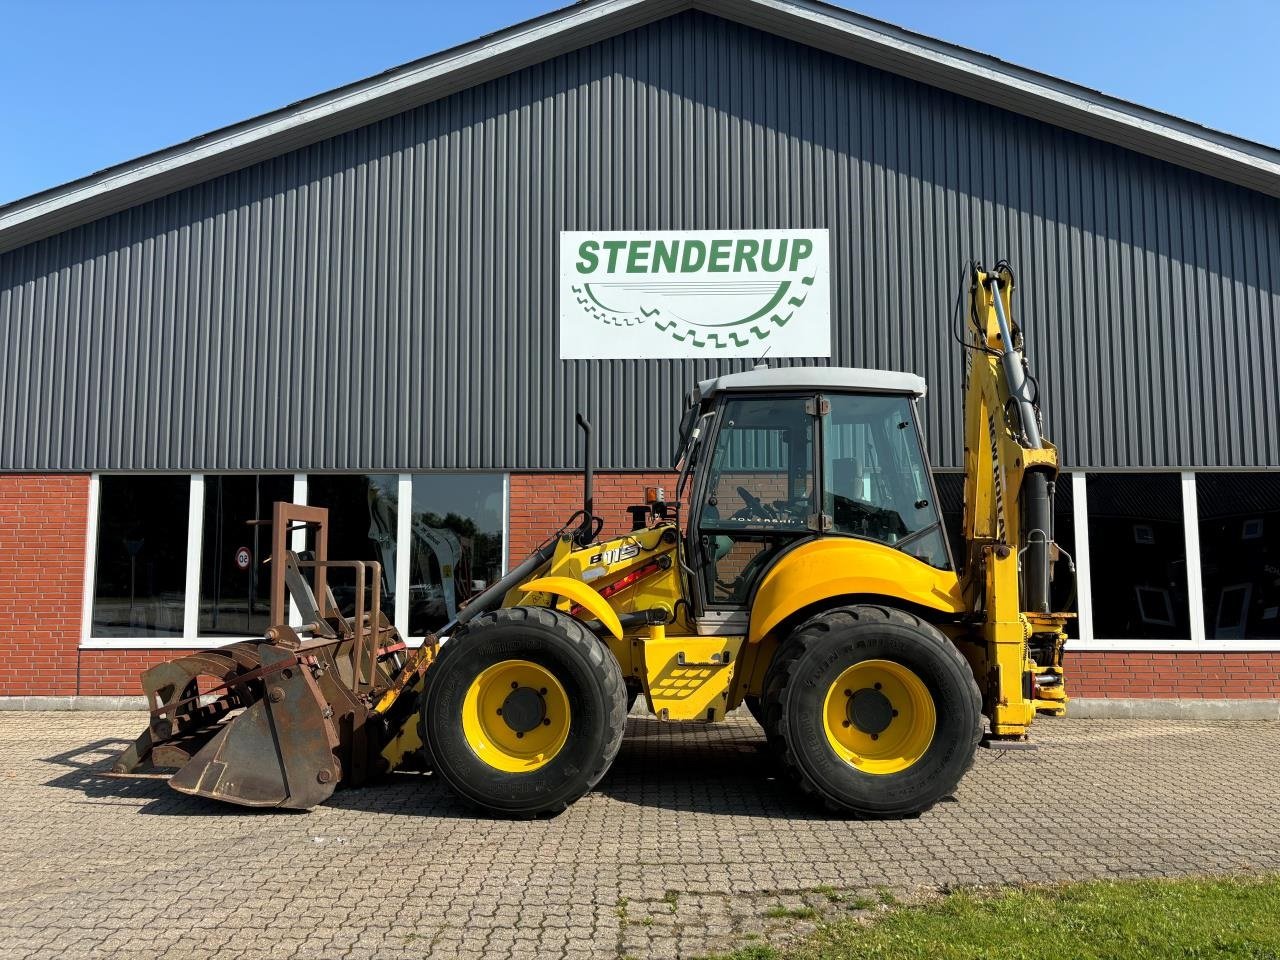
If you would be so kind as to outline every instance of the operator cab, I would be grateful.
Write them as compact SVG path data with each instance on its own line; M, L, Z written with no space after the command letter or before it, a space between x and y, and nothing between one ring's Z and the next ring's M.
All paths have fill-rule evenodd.
M913 374L834 367L757 368L701 382L689 395L677 452L682 485L693 480L685 547L695 582L690 584L704 612L748 610L755 586L772 562L795 543L823 536L857 537L888 545L936 568L953 569L917 417L917 401L926 393L923 379Z

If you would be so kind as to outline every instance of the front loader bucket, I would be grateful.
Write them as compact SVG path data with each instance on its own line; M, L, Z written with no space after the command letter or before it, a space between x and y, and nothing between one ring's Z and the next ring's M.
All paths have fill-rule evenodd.
M339 736L325 713L331 714L310 672L289 650L262 643L257 647L265 677L266 695L229 721L220 724L216 734L170 780L170 786L180 792L249 806L309 809L325 801L332 794L343 772L335 754Z
M425 760L419 745L403 731L417 723L417 680L428 665L436 646L426 643L410 660L404 639L381 612L381 564L327 559L327 510L277 502L273 515L271 622L262 641L241 642L184 656L145 671L141 680L150 710L150 724L116 760L110 776L168 776L171 787L183 793L247 806L309 809L325 801L340 782L357 787L393 769L421 768ZM352 570L355 576L354 616L344 616L326 582L333 568ZM288 537L302 525L315 535L314 559L303 559L287 546ZM291 626L286 610L292 605L302 623ZM150 768L176 772L152 774Z

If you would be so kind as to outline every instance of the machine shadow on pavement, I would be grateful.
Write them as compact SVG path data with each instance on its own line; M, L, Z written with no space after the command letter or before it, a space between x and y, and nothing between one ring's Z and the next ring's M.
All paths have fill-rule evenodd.
M839 819L780 779L764 749L763 734L753 722L742 722L678 731L651 716L630 716L620 755L595 792L613 802L642 807L721 816L779 817L797 821ZM88 801L147 801L136 813L165 816L289 815L284 810L247 808L177 793L161 778L110 778L111 760L127 742L114 738L99 740L41 759L64 770L44 785L81 792ZM454 819L485 819L484 815L455 796L446 785L430 774L395 773L368 787L339 789L323 806L341 810Z

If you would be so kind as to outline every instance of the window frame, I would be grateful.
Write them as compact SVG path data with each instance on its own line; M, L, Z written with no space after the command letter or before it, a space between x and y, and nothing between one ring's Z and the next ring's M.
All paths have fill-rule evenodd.
M1068 651L1197 652L1280 652L1280 639L1206 639L1203 602L1194 602L1203 596L1196 473L1244 472L1240 471L1148 470L1130 471L1069 468L1073 490L1077 577L1077 607L1080 637L1069 642ZM1141 640L1098 637L1093 629L1088 519L1087 478L1089 474L1170 472L1180 474L1188 579L1190 638L1183 640ZM198 618L200 563L203 541L202 522L193 523L192 518L203 519L204 473L185 474L192 484L188 512L188 558L183 637L92 637L93 600L96 582L101 478L145 473L137 471L102 471L89 474L79 650L169 649L182 650L216 647L259 637L202 637L188 624L194 610ZM504 573L510 570L510 471L483 471L503 474L502 556ZM293 500L301 505L307 502L306 473L294 473ZM408 540L402 528L398 529L399 571L408 571ZM396 623L407 622L407 610L399 607L401 596L407 604L407 590L397 589ZM412 485L413 473L398 473L400 496ZM304 549L304 531L293 533L293 549ZM424 637L405 637L409 646L420 646ZM147 475L169 471L146 471Z
M203 556L205 473L178 474L171 471L104 471L90 473L87 506L85 555L82 568L84 576L79 644L81 650L176 650L213 649L234 643L262 639L257 636L202 636L199 632L199 606ZM93 609L97 572L97 542L101 501L101 479L105 476L152 476L161 474L189 477L189 488L183 634L175 637L97 637L93 635ZM411 543L411 511L400 510L397 515L397 578L394 623L407 625ZM502 480L502 570L504 575L510 568L510 471L482 471L487 474L500 473ZM421 471L416 473L396 472L399 502L412 502L413 476L442 471ZM294 472L292 498L295 503L305 505L308 501L307 473ZM305 531L300 529L291 533L291 548L298 551L305 550ZM405 635L406 644L412 647L421 646L425 637ZM299 622L299 614L290 603L290 622ZM237 471L208 471L211 475ZM451 473L467 473L479 471L447 471Z

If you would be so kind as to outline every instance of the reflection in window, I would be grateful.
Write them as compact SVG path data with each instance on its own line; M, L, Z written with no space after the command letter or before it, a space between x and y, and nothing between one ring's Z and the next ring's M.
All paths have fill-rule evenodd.
M1218 640L1280 638L1280 473L1198 474L1196 480L1206 638Z
M270 525L275 501L292 501L293 481L290 475L209 475L204 478L204 513L202 538L199 631L202 635L241 636L260 637L270 625L270 566L267 562L271 549L272 533Z
M188 476L125 475L99 478L99 519L92 630L94 637L149 637L182 636L183 630L190 480Z
M440 627L454 617L460 604L500 578L502 570L503 477L499 474L430 474L413 476L413 491L410 558L409 635L421 636Z
M1078 573L1073 572L1076 554L1074 514L1073 480L1071 474L1059 474L1055 487L1053 519L1053 538L1060 550L1058 558L1052 565L1050 594L1051 606L1055 612L1076 612L1078 608L1077 581ZM1066 632L1069 638L1079 637L1078 621L1074 618L1067 621Z
M823 427L824 477L824 513L833 518L835 531L886 543L940 569L950 568L941 523L919 439L910 398L890 395L836 395L828 397L831 406Z
M1180 477L1174 473L1090 475L1087 480L1094 633L1100 639L1189 639L1187 574Z
M329 508L328 551L330 559L376 561L382 564L381 593L381 611L390 620L394 620L394 599L396 555L398 477L394 474L362 475L325 475L309 475L307 499L309 505ZM328 571L328 583L344 616L354 616L356 576L353 570L336 568Z
M963 507L964 477L963 473L947 472L934 473L934 482L938 493L939 511L957 569L962 571L967 561L967 551L963 533Z

